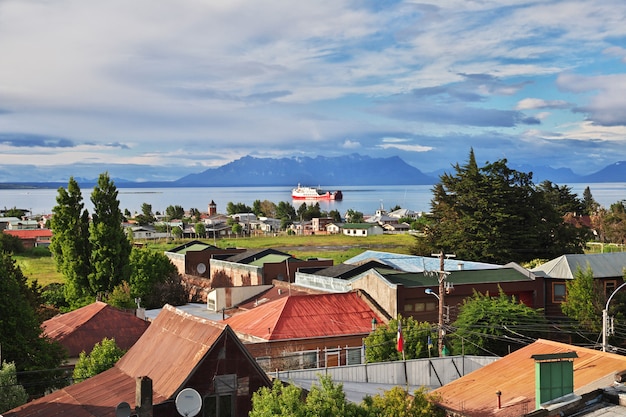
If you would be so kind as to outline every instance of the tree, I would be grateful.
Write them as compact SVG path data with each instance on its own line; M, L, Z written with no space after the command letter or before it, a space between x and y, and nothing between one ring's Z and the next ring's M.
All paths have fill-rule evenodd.
M91 298L92 293L90 290L88 278L91 271L91 244L89 238L89 213L84 207L82 194L78 184L72 176L68 183L67 190L62 187L58 189L57 204L52 210L51 229L53 233L50 248L58 271L62 273L66 281L65 290L66 298L71 305L78 307L85 304L87 298Z
M89 287L93 294L110 292L122 282L129 279L129 259L131 251L131 245L122 227L123 217L119 205L117 189L107 172L99 175L98 182L91 195L91 200L94 207L93 217L90 229L89 241L92 249L90 258L92 269L89 275Z
M461 306L457 320L453 323L452 341L453 345L452 351L456 354L492 354L503 356L543 335L547 330L547 323L541 312L525 305L512 297L507 296L500 288L500 295L493 297L488 293L482 294L475 291L473 296L464 300Z
M352 209L348 209L346 213L346 220L351 223L363 223L364 221L363 213Z
M365 357L367 363L377 362L403 360L402 352L398 352L396 343L397 339L398 319L391 319L387 325L382 324L378 325L376 329L365 338ZM430 356L429 349L428 340L432 332L432 324L425 322L417 322L413 317L400 317L402 324L402 329L404 344L405 359L414 359Z
M253 394L252 401L252 409L248 416L253 417L300 417L315 416L326 417L363 415L360 407L347 401L342 384L334 384L330 376L319 376L319 384L314 384L306 397L303 401L304 394L301 388L291 384L284 385L281 381L275 379L272 388L263 387Z
M544 180L537 186L537 190L543 193L544 199L562 216L568 213L575 213L579 215L583 213L585 209L583 202L571 191L571 187L565 186L559 186L548 180Z
M575 272L574 279L566 282L566 296L565 300L561 305L562 312L569 317L578 321L582 328L587 330L596 334L602 330L602 311L606 302L606 298L601 287L594 278L593 270L592 270L589 263L584 271L579 266Z
M6 252L15 254L19 254L24 252L24 247L19 237L12 235L4 233L0 233L0 250Z
M80 353L79 358L73 372L73 378L76 382L80 382L86 379L105 371L114 366L117 361L124 355L125 351L119 348L116 343L114 338L111 339L105 338L100 342L95 344L89 356L84 351Z
M228 202L226 208L228 216L229 215L231 215L243 213L252 213L253 209L246 205L242 203L236 203Z
M166 215L169 220L176 219L182 220L185 214L184 208L182 206L178 205L172 206L174 205L171 205L166 208Z
M160 308L165 304L180 305L186 302L185 291L180 279L177 280L179 274L177 269L167 256L160 252L156 252L146 249L133 248L130 257L130 295L132 299L139 298L142 300L142 305L147 308Z
M154 223L156 219L152 211L152 205L147 203L142 203L141 210L141 214L135 215L135 219L139 225L146 225Z
M597 203L593 197L589 185L583 190L583 198L582 203L584 208L583 213L589 215L596 213L600 207L599 203Z
M57 343L47 338L43 333L40 321L29 299L36 298L28 284L26 278L9 254L0 251L0 342L2 359L8 362L13 362L18 372L55 369L64 361L66 356L62 347ZM20 375L19 380L28 390L32 394L40 394L54 385L49 378L45 378L35 372Z
M249 414L249 417L272 417L276 416L303 417L307 415L305 411L305 404L302 400L303 395L302 389L291 384L283 384L280 380L275 379L271 388L263 387L253 394L252 399L252 409Z
M233 234L234 234L237 236L242 233L243 228L242 228L241 224L237 223L233 223L231 230Z
M506 158L478 168L472 149L466 166L454 165L455 174L443 174L433 190L431 217L423 235L415 238L421 241L417 246L419 250L429 253L442 250L464 259L503 264L513 261L521 263L536 258L552 258L564 253L582 253L589 231L585 228L577 228L565 222L545 192L535 189L531 174L519 172L508 168Z
M27 402L28 398L28 394L22 385L19 384L17 380L15 362L10 362L2 361L0 368L0 413L10 410Z
M285 384L276 378L271 388L263 387L253 394L250 417L305 417L312 416L333 417L337 416L354 417L442 417L446 414L435 405L440 398L428 393L425 388L418 389L411 396L402 387L395 387L381 394L377 394L373 397L367 396L361 404L355 404L347 400L342 384L337 384L333 382L330 376L319 375L318 383L312 385L310 392L306 395L301 388L291 384Z
M328 216L332 218L334 222L341 222L342 219L339 211L335 209L334 209L330 211L329 210Z
M444 417L446 413L435 405L441 399L435 395L429 393L424 386L417 390L411 395L403 388L397 386L380 394L364 399L363 406L369 416L390 417Z
M204 223L200 222L197 222L194 227L196 235L199 237L206 237L206 227Z
M276 208L276 218L281 220L281 229L286 229L289 225L293 224L293 220L297 218L295 208L288 202L280 201Z

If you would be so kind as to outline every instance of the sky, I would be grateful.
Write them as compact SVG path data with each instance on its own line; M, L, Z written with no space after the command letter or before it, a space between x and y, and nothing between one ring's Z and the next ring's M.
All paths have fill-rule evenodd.
M94 178L101 172L134 181L171 180L220 166L247 155L263 158L334 156L355 153L377 157L397 156L426 173L465 163L472 148L479 165L505 158L509 164L571 168L576 174L587 175L626 158L626 3L622 0L424 0L420 1L364 0L243 1L239 0L0 0L0 181L66 181L69 177Z

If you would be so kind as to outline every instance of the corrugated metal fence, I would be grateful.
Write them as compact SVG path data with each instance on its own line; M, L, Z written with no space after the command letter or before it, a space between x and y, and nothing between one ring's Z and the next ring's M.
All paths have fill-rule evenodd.
M497 357L468 356L450 356L446 357L429 358L400 361L364 364L322 368L295 370L289 370L272 372L271 375L282 380L317 380L319 374L328 375L336 382L350 382L397 385L423 386L435 388L442 386L498 359Z

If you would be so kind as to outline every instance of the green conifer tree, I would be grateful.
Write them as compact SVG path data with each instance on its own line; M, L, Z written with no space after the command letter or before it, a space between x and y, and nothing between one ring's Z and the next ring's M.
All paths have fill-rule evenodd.
M108 293L124 281L128 281L130 272L129 261L131 245L123 229L123 215L119 207L118 194L117 189L107 172L99 175L98 182L91 195L94 211L90 228L89 240L91 245L91 262L92 270L89 276L89 285L92 292L96 294L101 293Z

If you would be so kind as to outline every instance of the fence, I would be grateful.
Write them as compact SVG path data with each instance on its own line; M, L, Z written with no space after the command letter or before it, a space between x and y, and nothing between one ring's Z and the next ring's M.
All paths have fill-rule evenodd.
M408 386L425 386L433 389L442 386L486 365L498 359L497 357L468 356L450 356L446 357L429 358L400 361L339 366L333 367L279 371L271 372L272 375L281 380L317 380L319 374L328 375L336 382L350 382Z

